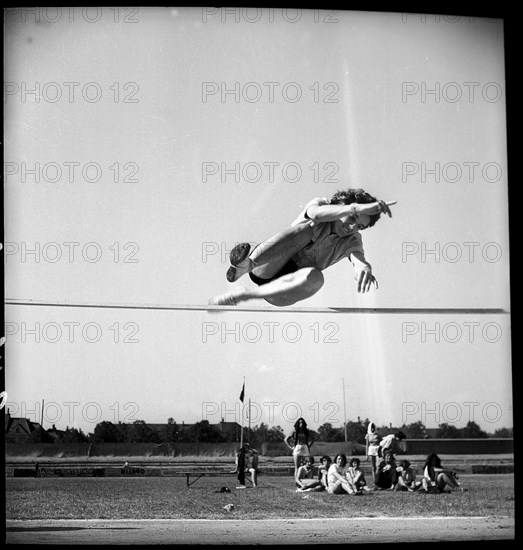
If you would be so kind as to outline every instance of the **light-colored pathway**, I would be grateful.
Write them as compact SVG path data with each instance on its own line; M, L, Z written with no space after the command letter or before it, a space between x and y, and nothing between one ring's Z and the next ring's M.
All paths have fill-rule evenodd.
M66 544L70 545L99 544L265 544L318 544L408 542L498 540L513 540L515 536L515 523L513 518L467 517L451 518L447 517L393 518L378 518L287 519L277 520L53 520L7 521L6 542L12 544Z

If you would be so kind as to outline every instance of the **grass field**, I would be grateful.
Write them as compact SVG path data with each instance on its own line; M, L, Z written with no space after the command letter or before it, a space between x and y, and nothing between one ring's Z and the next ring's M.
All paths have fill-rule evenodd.
M38 519L235 519L370 517L394 516L399 517L469 516L514 517L514 474L492 474L488 475L462 475L459 480L466 491L446 494L401 493L386 491L368 493L360 496L330 495L323 493L296 493L292 477L261 476L259 487L236 491L234 476L202 478L188 488L184 477L154 478L6 478L6 518L19 520ZM223 486L229 487L232 493L215 493ZM229 513L222 507L231 502L235 508Z

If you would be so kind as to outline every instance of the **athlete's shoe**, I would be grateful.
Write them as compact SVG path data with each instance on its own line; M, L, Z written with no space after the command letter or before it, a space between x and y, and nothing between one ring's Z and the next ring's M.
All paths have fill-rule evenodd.
M208 305L217 305L236 306L237 304L235 297L232 292L229 292L224 294L216 296L208 301Z
M246 274L250 265L249 256L250 250L251 248L249 243L240 243L233 248L230 254L230 266L226 274L226 277L229 282L234 282L239 279L242 275Z

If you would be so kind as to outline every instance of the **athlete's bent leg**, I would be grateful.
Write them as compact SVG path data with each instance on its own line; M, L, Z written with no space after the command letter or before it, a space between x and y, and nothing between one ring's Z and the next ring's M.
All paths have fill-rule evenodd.
M324 283L324 278L322 272L315 268L309 267L307 268L302 268L295 272L290 274L284 275L268 283L252 289L244 287L238 287L228 293L216 297L210 301L210 305L237 305L242 302L253 299L264 299L271 304L280 307L289 306L306 299L312 296L320 290Z
M227 273L228 282L234 282L247 273L252 272L259 277L269 279L276 275L291 257L312 241L313 229L309 224L304 223L285 229L257 246L251 251L248 243L242 243L233 248L230 257L232 264Z

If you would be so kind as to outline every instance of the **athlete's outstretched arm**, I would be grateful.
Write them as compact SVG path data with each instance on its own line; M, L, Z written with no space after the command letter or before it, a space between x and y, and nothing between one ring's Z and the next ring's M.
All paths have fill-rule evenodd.
M386 202L381 200L376 202L365 204L352 203L348 205L340 204L312 204L307 210L307 216L314 221L319 222L328 222L337 220L346 216L356 216L360 214L373 215L381 213L386 213L390 218L392 215L389 206L396 204L396 201Z

